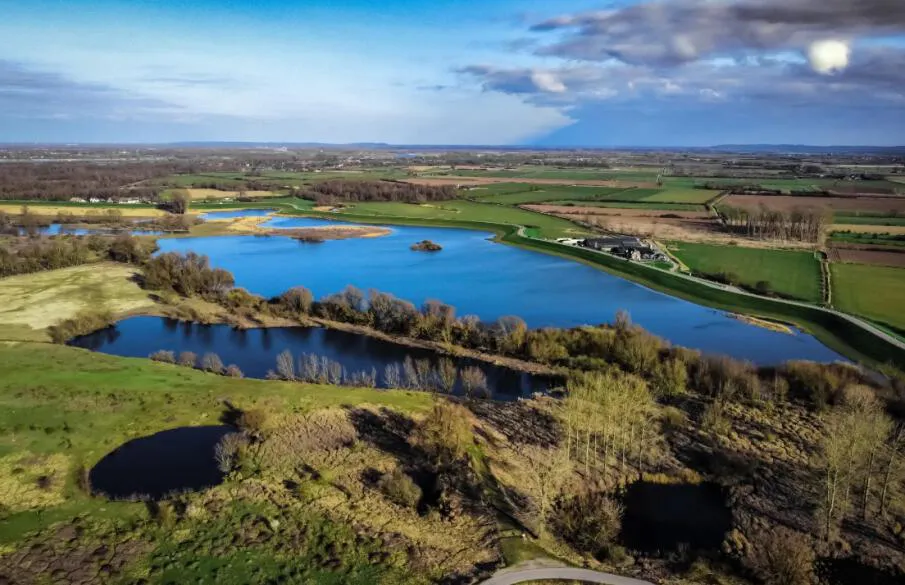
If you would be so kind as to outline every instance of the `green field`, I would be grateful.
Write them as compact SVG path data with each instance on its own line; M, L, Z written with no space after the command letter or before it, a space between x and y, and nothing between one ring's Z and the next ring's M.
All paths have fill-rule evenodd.
M585 230L570 221L513 207L464 201L452 201L421 205L392 202L362 203L355 204L338 214L333 214L333 217L349 214L365 219L372 218L384 218L390 222L394 219L401 218L420 220L443 220L457 222L476 223L475 228L482 229L481 223L495 223L538 228L539 237L552 238L588 234Z
M718 196L720 192L712 190L691 188L665 188L658 193L645 198L644 201L653 203L660 202L689 203L702 205Z
M0 551L28 550L30 537L57 547L57 551L32 554L49 562L98 574L114 550L121 548L126 564L121 582L171 583L204 582L237 585L253 582L304 582L318 585L426 582L383 554L377 561L369 555L380 550L374 541L361 539L352 525L332 520L302 494L297 496L263 475L244 485L238 480L202 493L179 497L196 513L163 517L141 502L113 502L87 495L77 484L78 470L90 467L126 441L177 427L216 425L228 402L242 408L257 408L275 417L296 417L316 409L372 405L410 414L430 408L431 395L228 378L142 359L124 359L59 345L21 343L0 345L0 472ZM4 574L21 571L22 579L13 582L44 582L26 562L12 567L7 563ZM281 539L248 539L249 530L281 524ZM287 559L282 543L302 529L305 543ZM77 527L78 538L74 543L54 537L60 526ZM90 557L83 550L112 551ZM125 554L131 543L140 545L132 554Z
M833 299L833 305L841 310L865 317L895 329L898 333L905 333L905 311L902 306L905 301L905 269L861 264L839 264L835 263L831 265Z
M834 217L834 223L839 224L889 226L905 226L905 217L876 216L862 215L852 215L836 214Z
M689 211L706 212L706 206L687 203L650 203L646 200L638 201L598 201L576 200L568 200L564 201L558 201L556 205L570 205L586 207L625 209L637 209L671 211Z
M491 189L478 188L463 193L468 197L484 203L491 203L507 205L516 205L567 200L605 200L615 198L617 194L633 191L620 188L574 186L515 184L506 183Z
M748 288L756 288L759 282L768 282L770 290L782 296L794 298L816 303L821 301L821 291L820 284L821 276L819 263L812 252L774 250L687 243L671 243L670 249L672 253L690 268L695 273L705 275L730 275L730 280Z
M830 236L831 241L836 242L863 245L892 246L905 246L905 234L872 233L833 232Z

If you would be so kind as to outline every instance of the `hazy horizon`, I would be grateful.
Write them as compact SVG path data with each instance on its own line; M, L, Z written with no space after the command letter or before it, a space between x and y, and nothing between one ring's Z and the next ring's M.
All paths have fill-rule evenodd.
M310 1L197 0L189 6L174 0L37 0L6 6L0 28L0 144L158 144L210 142L512 146L568 148L673 148L729 145L900 146L905 132L905 4L888 0L745 0L589 1L491 0L477 8L452 0L341 0L328 6Z

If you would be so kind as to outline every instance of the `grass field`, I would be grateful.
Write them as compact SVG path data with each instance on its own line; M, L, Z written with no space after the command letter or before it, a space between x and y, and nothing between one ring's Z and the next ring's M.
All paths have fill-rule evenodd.
M902 306L905 299L905 269L871 265L835 263L831 265L833 297L833 305L844 311L863 316L889 326L901 333L905 333L905 311Z
M769 283L770 289L780 295L818 303L821 299L819 263L812 252L788 251L686 243L672 243L669 250L695 273L712 275L717 274L730 274L742 285L753 288L761 281Z
M642 200L646 202L657 203L665 202L698 204L702 205L708 201L718 196L719 191L703 189L675 187L666 187L657 193L650 195Z
M18 571L22 582L42 582L29 565L37 559L52 564L45 575L60 565L95 575L114 553L125 562L124 583L142 579L146 583L213 582L235 585L252 582L300 582L322 584L422 583L428 579L412 575L391 554L372 557L381 550L371 540L359 538L350 523L334 520L309 498L268 483L266 476L225 485L201 494L180 497L195 511L180 518L156 516L143 503L115 502L89 496L76 486L76 469L90 466L128 440L180 426L217 425L226 401L242 408L255 408L284 419L323 409L340 410L343 405L389 409L412 414L429 408L431 398L427 393L380 392L370 390L228 378L142 359L123 359L58 345L0 344L0 459L0 504L4 510L0 528L0 549L5 553L18 549L27 561L3 567L5 575ZM256 525L280 526L281 539L255 539ZM34 537L57 551L30 553L26 540ZM293 541L300 529L303 543L287 558L281 544ZM61 525L80 534L75 542L55 537ZM332 496L331 490L311 484L312 493ZM361 455L378 461L381 454L359 448ZM110 553L88 556L101 545Z
M483 203L491 203L507 205L514 205L565 200L601 200L614 199L616 195L630 190L619 188L545 185L545 186L522 184L502 184L490 186L486 189L476 189L465 192L465 196Z
M0 279L0 337L4 340L49 340L48 335L42 330L59 321L69 318L82 311L97 311L108 310L116 314L138 310L154 305L146 293L134 282L135 268L127 265L111 263L100 263L16 276Z
M452 201L420 205L401 203L359 203L336 215L340 216L345 213L366 217L403 218L433 220L445 220L461 222L485 222L514 225L538 228L540 237L552 238L586 234L588 232L570 221L512 207L464 201ZM482 226L476 225L477 230Z
M905 217L893 217L886 215L862 215L838 214L834 214L834 224L844 224L863 225L868 226L872 225L877 226L905 226ZM903 208L905 208L905 202L903 202Z

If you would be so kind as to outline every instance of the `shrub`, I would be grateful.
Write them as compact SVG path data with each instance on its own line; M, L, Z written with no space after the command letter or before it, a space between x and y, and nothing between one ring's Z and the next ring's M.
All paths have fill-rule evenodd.
M205 353L201 359L200 365L203 370L219 374L223 372L224 366L222 361L216 353Z
M766 585L808 585L813 582L815 555L811 541L805 534L782 527L776 527L772 529L758 529L749 536L750 546L744 559L745 565Z
M475 397L479 398L489 396L489 388L486 376L480 368L475 366L470 366L463 369L461 373L462 388L465 395L469 397Z
M176 358L174 352L166 350L160 350L150 354L149 358L154 361L162 362L171 364L176 363Z
M243 378L244 374L238 366L234 364L229 364L231 365L227 366L224 372L224 375L235 378Z
M249 409L241 412L236 421L237 428L249 435L255 437L259 437L263 435L263 431L267 423L268 418L266 412L260 409Z
M179 354L178 359L178 364L185 367L195 367L197 363L197 356L194 352L188 351L184 351Z
M731 429L731 424L725 413L725 403L721 400L714 400L705 410L702 419L702 427L706 430L716 435L721 436L727 435Z
M601 491L583 491L573 495L561 497L554 508L549 522L552 532L582 552L598 558L608 557L608 552L620 532L623 509L619 503Z
M401 469L398 468L391 473L384 474L381 478L378 484L379 488L389 500L403 507L412 508L416 507L421 498L422 494L420 487Z
M280 305L289 313L295 315L301 315L310 313L313 302L313 295L310 290L304 287L295 287L290 289L281 295L278 300Z
M104 312L96 312L80 313L73 318L65 320L47 329L54 343L63 344L75 337L93 332L110 326L115 323L112 313L106 311Z
M276 373L281 379L288 380L293 380L296 378L295 371L295 361L291 352L287 349L280 353L276 359Z
M412 437L413 444L421 449L436 467L441 468L461 460L466 454L466 450L473 440L473 432L469 412L460 405L443 400L438 400L429 414L416 428Z

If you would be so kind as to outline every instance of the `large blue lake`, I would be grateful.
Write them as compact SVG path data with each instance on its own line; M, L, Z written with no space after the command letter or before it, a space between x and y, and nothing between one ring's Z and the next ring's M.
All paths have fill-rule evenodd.
M634 322L676 344L711 353L720 353L762 364L773 364L792 359L831 361L843 358L808 335L779 333L743 323L729 315L654 291L577 262L490 242L490 234L471 230L393 226L391 235L376 238L329 241L323 244L302 243L287 237L233 236L165 239L158 241L162 251L193 251L210 257L212 265L230 270L235 276L237 285L264 296L275 296L294 286L307 286L318 297L338 291L351 284L365 290L374 288L418 304L434 298L457 307L459 315L474 314L489 322L507 314L520 316L532 327L564 327L611 322L619 309L628 310ZM264 224L274 228L296 228L336 223L313 219L277 217ZM410 251L411 244L426 239L439 243L444 249L436 254Z

